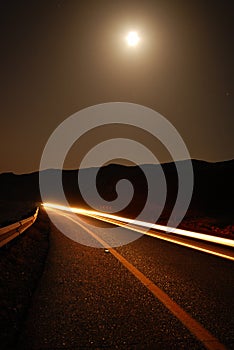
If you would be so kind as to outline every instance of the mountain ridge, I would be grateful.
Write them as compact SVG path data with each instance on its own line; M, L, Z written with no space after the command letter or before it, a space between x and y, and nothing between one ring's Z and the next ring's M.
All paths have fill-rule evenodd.
M192 162L194 173L194 190L191 203L188 211L187 216L205 215L220 216L228 216L233 219L234 177L234 159L221 162L209 162L193 159ZM161 217L168 216L174 205L176 198L178 186L176 167L174 162L160 164L144 164L140 167L136 165L129 166L112 163L100 168L97 177L97 187L98 191L102 197L111 203L117 196L116 187L117 182L122 179L127 179L132 183L135 190L132 202L121 213L133 216L137 215L141 210L147 198L147 184L142 169L155 170L157 175L158 169L162 167L165 177L167 185L167 197L165 207ZM11 201L26 201L41 202L39 183L39 171L25 174L4 173L0 174L0 199ZM82 169L67 169L63 170L53 169L42 170L41 175L45 174L53 180L53 175L62 172L64 189L66 195L71 205L80 205L87 206L82 197L77 184L77 176L80 171L84 172L87 179L87 183L86 190L91 192L89 180L98 168L93 167ZM47 197L59 201L51 186L51 192ZM188 160L181 160L179 164L183 166ZM158 205L156 198L154 206Z

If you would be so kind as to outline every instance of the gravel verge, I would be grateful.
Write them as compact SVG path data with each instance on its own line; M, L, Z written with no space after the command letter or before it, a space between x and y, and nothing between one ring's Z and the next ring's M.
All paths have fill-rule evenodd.
M14 349L30 304L31 298L43 271L44 265L48 250L49 244L48 238L50 225L48 218L45 213L39 212L38 218L34 225L27 230L23 234L6 246L2 247L0 251L0 267L1 271L0 278L0 324L1 322L0 342L2 350L6 350Z

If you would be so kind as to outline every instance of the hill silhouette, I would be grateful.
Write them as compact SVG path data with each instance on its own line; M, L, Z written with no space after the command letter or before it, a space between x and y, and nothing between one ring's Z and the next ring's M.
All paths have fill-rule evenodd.
M223 216L233 219L234 177L234 160L215 163L211 163L197 160L192 160L194 175L194 189L192 199L187 213L187 217L204 216L222 217ZM99 169L97 177L97 188L100 195L106 200L112 202L117 196L116 185L120 179L128 179L132 184L134 188L134 194L132 200L121 213L127 215L134 217L142 210L147 198L147 183L143 171L137 166L127 166L115 164L110 164ZM11 173L6 173L0 174L0 199L2 200L22 202L26 201L35 202L41 202L39 186L39 171L34 173L18 175ZM77 182L78 172L82 172L87 180L85 192L91 191L91 185L90 180L97 168L88 168L79 170L64 170L62 171L64 191L71 205L83 206L88 207L81 195ZM178 188L178 182L176 168L174 163L166 163L161 165L167 182L167 194L166 203L160 218L163 219L169 216L175 202ZM154 171L156 183L160 165L145 164L141 168L150 172ZM48 191L48 199L59 202L59 198L56 192L53 192L53 181ZM47 176L52 179L55 174L61 173L61 170L50 169L42 172L43 176ZM184 160L179 164L183 166L188 161ZM160 205L155 197L155 206Z

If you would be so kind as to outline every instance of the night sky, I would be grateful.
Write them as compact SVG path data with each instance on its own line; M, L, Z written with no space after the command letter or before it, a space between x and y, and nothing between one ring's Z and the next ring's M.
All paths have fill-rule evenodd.
M12 171L16 173L23 173L38 170L42 151L49 136L58 125L69 116L81 109L99 103L119 101L141 104L156 110L169 120L177 129L185 141L192 158L214 161L219 161L234 158L234 63L234 19L234 0L211 1L207 0L110 1L34 0L0 0L0 31L1 53L0 58L1 96L1 153L0 172ZM86 137L69 157L66 163L66 168L76 168L79 156L87 149L104 138L121 134L121 130L113 130L102 128ZM131 28L138 30L142 40L136 49L130 50L123 39ZM162 163L169 160L165 151L155 146L157 156ZM147 135L142 134L137 137L143 142L153 144ZM136 133L130 129L129 133L133 138Z

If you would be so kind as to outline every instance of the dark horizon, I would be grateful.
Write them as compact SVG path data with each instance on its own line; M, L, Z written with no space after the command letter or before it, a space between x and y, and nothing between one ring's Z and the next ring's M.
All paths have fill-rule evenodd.
M94 168L101 168L109 166L120 166L125 167L152 166L163 165L161 166L173 164L180 162L190 161L194 164L195 163L220 164L224 163L233 162L234 164L234 158L230 159L226 159L221 161L209 161L200 159L196 159L192 158L194 159L183 159L176 161L172 161L155 164L153 163L133 164L121 162L110 162L102 165L101 167L95 166L80 168L64 168L60 169L56 168L48 168L41 170L39 169L23 173L19 173L11 171L1 172L0 175L8 174L19 175L29 175L41 172L42 171L62 171L67 172L81 170L88 170Z

